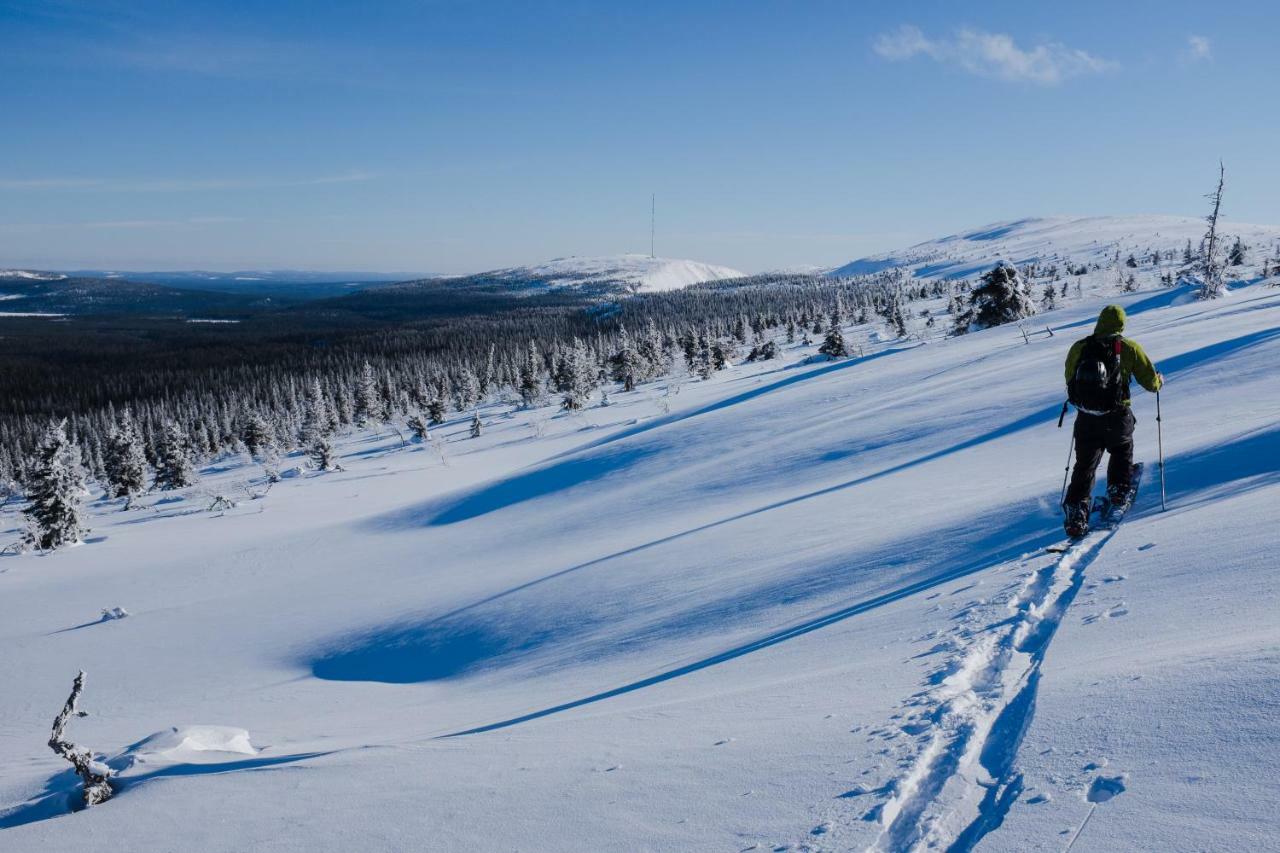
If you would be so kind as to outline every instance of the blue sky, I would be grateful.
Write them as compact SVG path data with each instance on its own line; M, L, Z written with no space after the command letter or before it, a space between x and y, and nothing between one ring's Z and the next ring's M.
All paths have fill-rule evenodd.
M1043 214L1200 213L1220 156L1227 165L1226 214L1236 220L1275 223L1280 189L1275 81L1280 79L1280 7L1273 2L879 3L825 2L333 2L211 3L0 2L0 266L229 269L272 267L464 272L580 254L648 251L649 193L658 197L658 253L757 270L801 264L830 264L996 220Z

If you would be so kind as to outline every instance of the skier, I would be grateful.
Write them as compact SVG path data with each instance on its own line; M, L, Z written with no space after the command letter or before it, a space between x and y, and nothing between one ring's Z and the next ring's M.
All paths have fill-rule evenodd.
M1127 317L1121 305L1109 305L1102 310L1092 335L1073 343L1066 358L1065 371L1069 400L1078 411L1074 427L1076 462L1064 503L1064 528L1069 537L1078 538L1088 534L1091 499L1096 470L1105 451L1111 454L1107 471L1108 499L1115 507L1126 508L1133 497L1133 434L1136 421L1130 407L1130 382L1133 377L1149 392L1156 392L1163 384L1163 378L1139 344L1121 335Z

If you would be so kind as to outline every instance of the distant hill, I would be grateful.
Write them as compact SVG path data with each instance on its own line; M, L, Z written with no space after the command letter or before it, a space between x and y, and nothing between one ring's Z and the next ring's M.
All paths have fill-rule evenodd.
M852 276L874 273L893 268L905 268L921 279L955 279L971 277L989 268L1000 259L1016 265L1056 261L1111 266L1118 252L1122 262L1131 252L1141 259L1153 251L1183 250L1188 240L1196 248L1206 228L1204 221L1193 217L1143 215L1137 216L1063 217L1030 218L992 224L963 233L927 241L893 252L858 259L827 272L834 276ZM1238 236L1255 251L1274 257L1280 240L1280 226L1254 225L1223 220L1221 227L1228 244Z

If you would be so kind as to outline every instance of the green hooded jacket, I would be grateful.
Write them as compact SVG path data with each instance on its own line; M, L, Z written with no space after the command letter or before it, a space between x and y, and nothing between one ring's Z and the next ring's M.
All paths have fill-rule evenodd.
M1155 392L1162 386L1162 379L1155 366L1140 345L1131 339L1120 337L1122 347L1120 355L1121 381L1125 390L1125 405L1129 404L1127 389L1132 378L1136 378L1139 384L1148 391ZM1126 315L1121 305L1108 305L1101 311L1092 336L1103 339L1119 336L1125 327ZM1068 384L1074 376L1081 353L1088 339L1084 338L1074 343L1068 353L1065 365L1065 377Z

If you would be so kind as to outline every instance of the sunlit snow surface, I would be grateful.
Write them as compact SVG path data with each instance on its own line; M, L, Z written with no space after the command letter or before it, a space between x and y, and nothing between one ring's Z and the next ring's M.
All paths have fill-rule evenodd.
M1029 342L1012 326L952 339L870 343L870 326L846 329L863 358L803 364L813 350L784 345L780 361L734 367L709 381L649 384L577 415L489 404L478 440L461 414L436 431L444 446L401 445L390 431L341 439L343 473L292 472L263 499L237 485L260 474L232 458L206 469L201 485L180 495L150 494L125 513L116 502L92 504L87 544L58 554L0 557L0 850L79 851L98 843L136 850L585 850L902 849L1061 850L1094 809L1073 850L1259 850L1279 847L1275 688L1280 669L1274 510L1280 503L1280 289L1254 283L1208 304L1167 289L1083 297L1036 319ZM1162 398L1169 512L1160 512L1153 396L1135 390L1138 458L1148 462L1142 492L1125 525L1058 556L1044 550L1061 539L1057 507L1069 432L1056 429L1064 350L1117 297L1130 309L1130 327L1169 379ZM75 780L44 740L79 668L89 679L70 737L113 760L132 754L119 796L89 812L64 814ZM0 516L3 543L18 536L13 509ZM207 512L215 493L237 501L231 510ZM104 621L99 613L119 605L129 618Z

